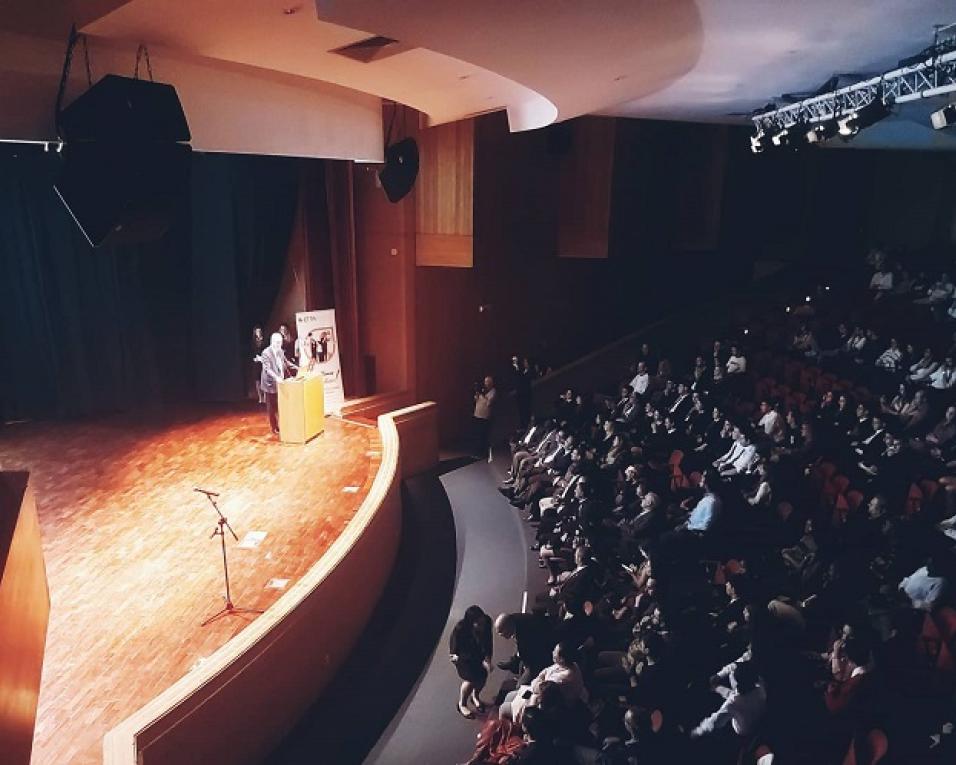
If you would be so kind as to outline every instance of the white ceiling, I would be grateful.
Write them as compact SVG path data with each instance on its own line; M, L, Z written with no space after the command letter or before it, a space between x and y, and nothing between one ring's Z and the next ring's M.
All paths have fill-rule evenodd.
M747 122L745 114L785 92L812 91L834 73L872 73L884 70L931 43L933 24L956 21L955 0L239 0L72 0L72 13L90 35L116 40L152 43L185 53L329 82L411 105L437 123L497 109L508 110L512 130L527 129L587 113L714 122ZM0 0L16 13L0 15L0 28L23 27L37 33L61 35L67 14L56 0ZM395 38L411 49L365 65L330 53L332 49L376 33Z

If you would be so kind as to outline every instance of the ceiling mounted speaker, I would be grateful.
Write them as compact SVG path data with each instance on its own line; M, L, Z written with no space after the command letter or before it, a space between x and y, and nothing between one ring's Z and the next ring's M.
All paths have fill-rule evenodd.
M66 142L62 155L63 163L55 185L57 193L91 245L124 244L154 240L162 236L179 214L188 198L188 183L191 152L189 128L176 89L171 85L108 74L59 113L57 121L60 137Z
M419 154L417 144L413 138L407 138L387 147L385 151L385 165L379 173L379 179L389 201L394 203L399 201L409 193L413 187L419 170Z
M110 74L105 76L60 112L58 123L61 138L66 141L153 141L182 142L189 141L191 136L178 94L172 85Z

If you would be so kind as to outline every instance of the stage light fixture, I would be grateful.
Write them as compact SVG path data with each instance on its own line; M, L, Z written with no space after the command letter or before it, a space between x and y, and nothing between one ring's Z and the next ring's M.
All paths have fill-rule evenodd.
M956 101L931 114L931 123L934 129L940 130L951 126L956 125Z
M838 126L836 120L828 120L828 121L815 124L808 129L805 135L806 140L808 144L820 144L828 140L837 134L838 130Z
M784 128L772 136L771 139L773 146L782 148L790 145L790 132L789 128Z
M838 120L838 133L845 141L853 137L866 128L887 117L890 113L891 102L884 103L881 98L876 97L864 106L851 112Z

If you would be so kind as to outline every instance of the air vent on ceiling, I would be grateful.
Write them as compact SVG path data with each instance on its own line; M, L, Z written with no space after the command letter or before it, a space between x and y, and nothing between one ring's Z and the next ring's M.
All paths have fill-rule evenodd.
M410 49L408 45L394 39L383 36L373 36L329 51L363 63L369 63L387 58Z

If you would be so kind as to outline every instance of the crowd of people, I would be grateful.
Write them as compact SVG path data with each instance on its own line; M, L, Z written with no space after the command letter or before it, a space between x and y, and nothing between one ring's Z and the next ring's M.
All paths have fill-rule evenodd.
M511 439L511 467L500 490L533 529L532 553L549 578L528 613L500 614L493 624L498 635L514 642L514 656L498 665L513 678L500 689L494 708L463 684L458 709L466 718L485 715L472 763L639 763L860 763L956 762L955 693L956 610L951 608L956 526L956 416L952 338L947 336L954 287L946 275L911 278L907 269L877 254L866 287L838 289L822 285L796 302L765 308L733 336L683 348L646 343L618 382L593 380L596 393L568 390L543 417L533 418ZM490 644L475 638L471 627L469 677L484 686L490 666ZM486 637L490 616L479 621Z

